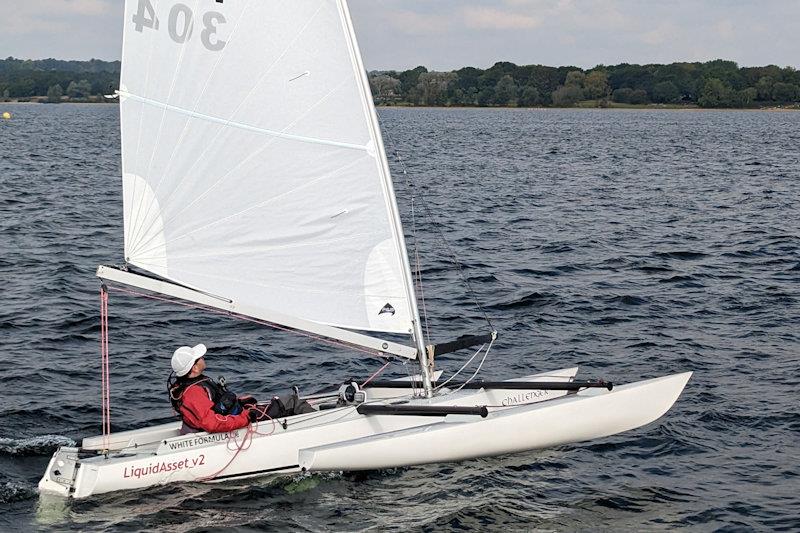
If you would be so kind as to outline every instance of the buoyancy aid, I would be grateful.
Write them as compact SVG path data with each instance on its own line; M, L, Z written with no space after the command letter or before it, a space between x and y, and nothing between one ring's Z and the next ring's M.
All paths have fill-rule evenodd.
M200 386L206 391L213 404L212 410L216 413L224 416L231 415L237 415L241 413L243 408L236 395L230 391L222 384L205 375L201 375L193 378L179 377L176 378L171 376L168 386L170 401L178 416L185 421L182 410L183 404L182 399L187 389L192 386Z

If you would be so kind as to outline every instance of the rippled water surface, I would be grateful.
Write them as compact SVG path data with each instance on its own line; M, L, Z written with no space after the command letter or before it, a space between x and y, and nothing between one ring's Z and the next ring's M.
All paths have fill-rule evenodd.
M518 530L713 529L800 530L800 175L800 113L552 110L381 110L384 130L402 157L501 336L482 372L488 380L581 364L581 376L624 382L688 370L696 374L667 416L639 430L592 442L504 457L352 475L302 476L210 485L173 485L70 502L39 498L35 487L54 448L100 431L99 326L97 264L122 262L122 231L117 107L5 105L15 118L0 122L0 428L0 529L205 531L213 528L319 530ZM113 294L111 304L112 423L118 431L171 419L164 389L171 351L179 344L205 341L213 349L212 374L224 374L237 389L264 396L296 384L309 391L373 373L381 363L282 333L161 303ZM435 231L416 203L417 227L429 324L434 342L485 327ZM398 163L393 164L407 231L412 230L409 195ZM446 370L456 370L465 356L458 354L437 361Z

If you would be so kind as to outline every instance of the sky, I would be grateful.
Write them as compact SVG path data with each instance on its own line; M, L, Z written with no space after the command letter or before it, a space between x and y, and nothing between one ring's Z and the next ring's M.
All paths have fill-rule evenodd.
M719 58L733 60L744 66L778 65L800 67L800 0L349 0L366 67L370 70L404 70L421 64L432 70L451 70L466 66L486 68L498 61L589 68L599 64L638 63L670 63L678 61L704 61ZM120 56L123 0L0 0L0 57L116 60Z

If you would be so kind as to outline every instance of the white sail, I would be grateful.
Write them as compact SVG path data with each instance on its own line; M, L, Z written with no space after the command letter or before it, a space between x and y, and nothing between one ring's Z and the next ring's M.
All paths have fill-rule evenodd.
M120 93L124 190L125 259L129 263L176 282L251 306L333 326L384 332L413 333L416 308L410 294L403 239L396 219L396 207L370 97L364 87L363 75L344 0L127 0Z

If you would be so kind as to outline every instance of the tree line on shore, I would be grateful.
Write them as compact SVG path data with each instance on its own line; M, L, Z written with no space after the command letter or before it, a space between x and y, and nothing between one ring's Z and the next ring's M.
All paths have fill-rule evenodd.
M370 72L370 80L374 98L379 105L458 106L518 106L529 107L538 106L569 107L579 105L593 106L662 104L698 106L708 108L740 108L782 105L797 105L800 101L800 72L791 67L740 67L733 61L715 60L703 63L682 63L641 65L623 64L612 66L599 66L586 70L575 67L553 67L538 65L519 66L509 62L500 62L485 70L469 67L449 72L428 71L424 66L404 71Z
M121 65L119 61L110 62L94 59L87 61L68 61L52 59L36 60L23 60L10 57L0 61L0 100L40 101L44 98L52 102L69 101L103 101L103 95L113 92L118 86Z
M470 67L448 72L430 71L422 66L404 71L373 71L368 74L376 104L384 105L503 107L528 107L615 106L655 104L712 108L738 108L776 106L798 106L800 102L800 72L790 66L740 67L733 61L715 60L707 62L640 65L626 64L596 67L586 70L571 66L553 67L538 65L519 66L508 62L499 62L487 70ZM0 100L70 101L103 101L102 95L111 93L118 88L120 63L93 59L89 61L27 60L8 58L0 61Z

